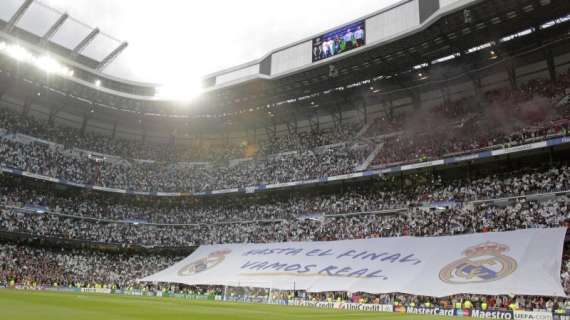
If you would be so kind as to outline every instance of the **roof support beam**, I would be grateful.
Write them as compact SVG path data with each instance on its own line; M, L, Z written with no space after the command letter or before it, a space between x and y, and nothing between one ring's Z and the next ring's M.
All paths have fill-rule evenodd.
M147 125L142 115L140 115L138 120L139 126L140 124L142 142L145 143L147 138Z
M173 129L169 134L168 140L168 144L169 146L173 146L176 145L176 129Z
M250 130L246 127L245 126L245 131L246 139L248 144L257 144L257 128L255 128L255 127Z
M4 27L4 31L8 33L12 31L15 26L19 21L32 4L34 0L26 0L18 9L10 19L6 26Z
M315 110L309 114L308 117L310 127L311 131L316 132L320 131L320 122L318 110Z
M27 116L28 115L31 108L31 106L33 102L33 97L30 95L26 96L26 97L22 106L22 114L23 116Z
M551 47L544 49L544 55L546 60L549 73L550 77L550 80L554 82L557 80L556 67L556 66L553 55Z
M67 13L63 13L58 19L49 29L42 37L42 44L46 44L59 30L64 23L65 23L69 16Z
M113 124L113 128L111 138L111 140L114 140L116 137L117 127L117 123L118 125L117 121L114 121Z
M442 99L445 104L447 104L451 101L450 97L449 87L446 81L440 88L440 91Z
M292 114L292 116L287 120L286 125L289 135L297 135L298 131L298 123L297 119L296 114Z
M72 53L75 57L76 56L82 52L82 50L86 48L93 40L99 33L101 31L97 28L95 28L74 48Z
M128 44L128 42L123 42L115 49L110 53L101 61L97 67L97 71L102 71L112 62L127 48Z
M53 127L55 118L60 111L63 110L64 106L63 105L59 106L52 105L50 108L48 120L48 124Z
M486 106L485 99L485 97L482 91L482 83L481 78L479 74L475 72L468 72L467 74L472 83L474 95L473 100L474 104L478 107L481 108Z
M4 78L1 79L0 80L5 83L4 84L0 86L0 99L4 96L13 85L13 81L9 80L5 80Z
M421 109L422 105L421 94L421 88L416 88L418 89L411 90L410 93L411 98L414 109L417 110Z
M515 64L513 60L509 58L509 60L504 62L504 66L507 72L509 80L511 87L514 91L518 89L517 76Z
M393 104L394 100L392 94L388 95L388 103L387 107L388 108L384 107L384 111L386 116L389 120L393 120L394 118L394 106Z
M87 112L85 115L84 113L82 124L80 129L80 133L82 137L85 134L86 128L90 119L90 116Z
M265 130L266 136L270 139L275 138L277 134L277 125L274 119L272 118L270 122L272 123L270 124L265 126Z
M361 115L361 119L362 123L363 126L367 124L368 122L368 106L364 99L362 98L358 98L360 99L354 100L351 103L352 107Z
M336 103L334 109L330 111L332 112L330 114L333 120L333 121L335 128L339 128L342 126L343 122L343 106L345 102L346 104L347 98L343 98L343 102Z

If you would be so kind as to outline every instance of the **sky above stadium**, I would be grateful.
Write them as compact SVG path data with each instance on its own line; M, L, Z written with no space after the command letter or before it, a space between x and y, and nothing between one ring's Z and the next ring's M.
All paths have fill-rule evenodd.
M129 42L129 48L106 70L109 74L133 80L171 85L196 83L204 75L260 58L271 50L340 25L395 3L398 0L280 0L151 0L38 0L43 3L69 14L73 17L114 37Z

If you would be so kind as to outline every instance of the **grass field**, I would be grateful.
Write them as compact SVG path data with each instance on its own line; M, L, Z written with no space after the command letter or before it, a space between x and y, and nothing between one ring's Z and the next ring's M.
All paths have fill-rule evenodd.
M19 319L64 320L70 319L79 320L149 319L156 320L184 319L193 320L219 320L226 319L239 320L243 319L264 320L326 319L385 319L402 320L406 319L427 320L439 318L435 316L404 315L393 313L380 313L309 309L300 307L213 302L207 301L190 301L172 298L132 297L90 294L22 291L12 290L0 290L0 319L13 320Z

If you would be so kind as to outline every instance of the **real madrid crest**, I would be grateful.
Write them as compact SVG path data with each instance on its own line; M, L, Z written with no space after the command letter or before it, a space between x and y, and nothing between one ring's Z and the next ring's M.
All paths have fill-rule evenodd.
M181 268L178 272L178 276L190 276L210 269L218 265L223 262L226 256L231 253L231 250L222 250L220 251L216 251L209 254L208 256L195 261Z
M466 249L462 252L465 257L449 264L442 269L439 274L439 278L445 283L456 284L484 283L498 280L506 277L514 272L517 267L517 261L503 253L509 251L509 247L503 244L491 242L487 242Z

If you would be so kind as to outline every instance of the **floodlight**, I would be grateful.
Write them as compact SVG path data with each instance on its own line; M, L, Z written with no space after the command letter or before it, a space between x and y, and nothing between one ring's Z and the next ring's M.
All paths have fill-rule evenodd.
M192 100L201 94L203 90L199 81L191 81L186 83L169 84L157 87L155 98L160 99L171 100L183 102L187 102Z
M7 46L5 50L8 55L14 59L20 62L22 62L31 61L33 57L32 57L31 53L24 48L18 45L13 45L11 46Z
M47 73L58 73L62 71L64 67L52 58L48 56L43 56L35 60L35 65L40 69L46 72Z

